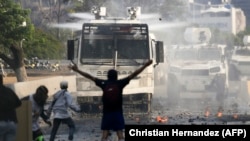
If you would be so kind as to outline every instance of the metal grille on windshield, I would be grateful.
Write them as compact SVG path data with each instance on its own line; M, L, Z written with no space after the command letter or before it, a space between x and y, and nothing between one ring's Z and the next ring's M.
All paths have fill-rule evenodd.
M209 70L207 69L200 69L198 70L182 70L182 73L181 74L185 76L195 75L200 76L208 76L209 74Z

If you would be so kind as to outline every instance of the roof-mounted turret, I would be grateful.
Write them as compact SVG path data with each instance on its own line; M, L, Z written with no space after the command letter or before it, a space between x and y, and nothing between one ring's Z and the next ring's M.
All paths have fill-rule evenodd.
M209 28L200 28L190 27L192 28L187 28L185 31L184 35L184 39L188 42L193 44L196 43L208 43L210 41L211 37L211 32Z
M129 19L134 20L139 16L141 15L141 7L127 7L127 14L129 17Z
M101 7L93 6L91 10L91 14L92 12L95 16L95 19L101 19L101 18L106 16L106 7Z
M98 20L102 19L102 18L106 17L106 7L101 7L93 6L91 9L91 13L95 15L95 19ZM133 20L137 19L139 15L140 17L141 13L141 7L127 7L127 12L126 10L128 18L128 19Z

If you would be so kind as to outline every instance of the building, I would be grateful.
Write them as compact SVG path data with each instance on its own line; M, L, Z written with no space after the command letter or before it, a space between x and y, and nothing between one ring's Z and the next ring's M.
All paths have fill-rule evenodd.
M245 14L246 18L246 25L249 26L250 26L250 7L249 9L250 5L250 0L197 0L193 0L194 2L202 4L208 4L208 1L212 4L214 5L218 4L222 4L224 2L231 3L235 8L239 8L243 10Z
M244 31L246 27L246 18L243 11L239 8L236 8L230 5L226 5L220 4L222 5L211 5L205 10L201 10L200 16L198 17L197 18L197 23L202 26L206 27L210 27L219 29L222 31L228 31L234 34L235 35L241 31Z
M250 26L250 0L232 0L231 3L233 5L235 6L233 7L240 8L244 11L246 18L246 25L249 26Z
M235 35L241 31L244 31L246 28L246 17L243 10L241 8L237 8L235 7L226 0L223 1L227 1L226 2L219 4L212 4L211 2L207 2L207 4L197 3L193 2L189 3L190 5L190 9L193 16L190 20L191 23L196 24L203 27L209 27L219 29L219 30L229 32L234 34Z

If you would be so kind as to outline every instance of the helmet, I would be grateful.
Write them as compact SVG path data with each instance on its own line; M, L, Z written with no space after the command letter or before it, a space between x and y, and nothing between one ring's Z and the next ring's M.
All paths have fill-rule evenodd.
M66 81L61 81L60 84L60 88L63 89L67 89L68 87L68 82Z

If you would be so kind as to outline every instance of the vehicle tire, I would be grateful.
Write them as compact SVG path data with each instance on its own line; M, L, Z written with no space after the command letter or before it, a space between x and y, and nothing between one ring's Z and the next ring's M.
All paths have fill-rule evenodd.
M169 75L168 77L167 86L167 90L168 100L169 104L178 104L178 103L180 99L180 86L177 79L174 75Z

